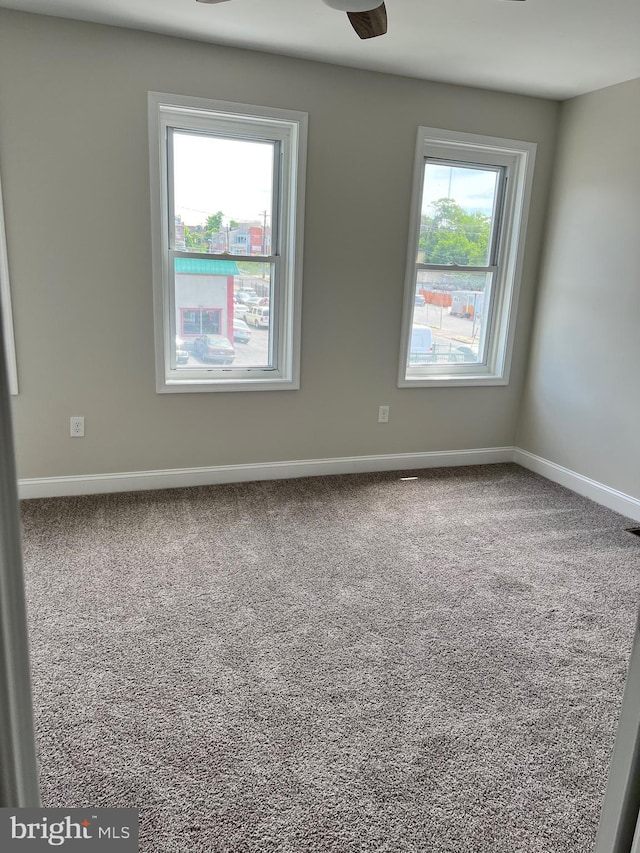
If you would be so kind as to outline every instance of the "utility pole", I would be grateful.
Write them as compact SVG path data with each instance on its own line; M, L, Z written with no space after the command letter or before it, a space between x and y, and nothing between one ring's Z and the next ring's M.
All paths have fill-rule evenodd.
M263 221L262 236L262 255L264 256L265 252L266 240L266 224L267 212L266 210L262 212Z
M262 254L264 258L266 248L266 224L267 212L265 209L262 213L263 220L262 235ZM263 261L262 268L262 279L264 280L266 277L265 265Z

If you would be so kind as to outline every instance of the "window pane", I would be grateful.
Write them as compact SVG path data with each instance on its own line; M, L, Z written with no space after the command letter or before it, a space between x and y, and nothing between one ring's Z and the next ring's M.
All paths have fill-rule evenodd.
M426 160L424 170L420 231L417 263L456 264L464 266L488 266L491 262L491 244L500 172L497 168L451 164L435 160Z
M491 293L492 273L468 273L428 270L418 270L412 320L412 333L409 351L408 366L426 364L438 365L483 363L486 359L485 348L485 336Z
M176 337L174 358L177 369L204 370L223 365L227 368L273 367L273 328L270 310L272 298L273 265L265 263L241 262L220 259L183 257L174 259Z
M251 141L174 131L173 136L173 188L175 227L174 237L176 250L198 253L227 253L245 255L262 255L271 253L271 222L273 187L274 142Z

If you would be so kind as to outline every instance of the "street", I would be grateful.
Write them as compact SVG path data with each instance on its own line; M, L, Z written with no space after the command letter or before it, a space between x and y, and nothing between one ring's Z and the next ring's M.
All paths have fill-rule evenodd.
M427 325L431 327L433 334L434 342L439 349L448 347L452 349L462 346L470 347L476 354L478 350L480 334L480 322L476 319L452 316L448 313L448 309L427 303L425 306L414 306L413 324Z

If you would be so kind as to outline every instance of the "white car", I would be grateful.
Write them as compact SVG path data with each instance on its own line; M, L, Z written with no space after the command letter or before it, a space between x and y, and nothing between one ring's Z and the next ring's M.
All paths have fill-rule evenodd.
M246 304L252 300L257 300L258 298L255 292L247 289L243 289L236 292L235 297L236 301L242 304Z
M184 349L184 342L181 338L177 336L176 339L176 364L184 364L188 363L189 359L189 352Z
M409 364L422 364L432 362L434 357L433 337L431 328L425 325L417 324L413 324L412 331Z
M252 325L256 327L267 328L269 327L269 306L252 305L245 311L245 320L248 325Z

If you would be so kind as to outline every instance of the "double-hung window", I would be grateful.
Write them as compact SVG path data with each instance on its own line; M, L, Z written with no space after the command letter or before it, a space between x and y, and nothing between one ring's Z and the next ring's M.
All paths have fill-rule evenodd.
M525 232L536 144L420 127L418 133L404 307L399 380L400 387L508 384L508 380Z
M299 388L300 311L307 114L298 112L149 92L149 114L157 391L196 391L283 390ZM256 313L249 310L254 304L263 307L261 322L250 325Z

